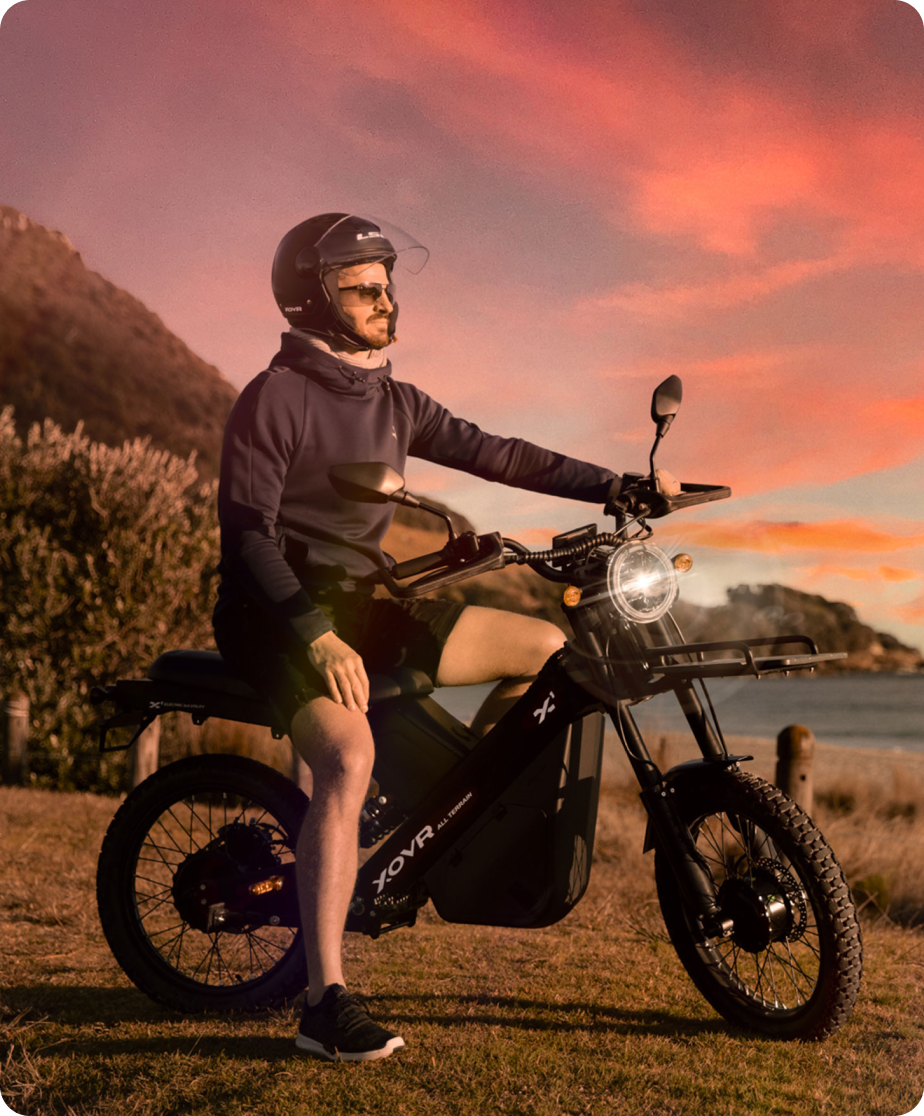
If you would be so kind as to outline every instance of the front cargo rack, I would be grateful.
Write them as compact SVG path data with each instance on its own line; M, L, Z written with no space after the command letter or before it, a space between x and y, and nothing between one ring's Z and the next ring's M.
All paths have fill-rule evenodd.
M819 653L815 642L805 635L780 636L684 644L646 648L645 653L651 673L666 681L751 675L759 678L768 674L815 668L818 664L847 658L846 653ZM808 647L808 653L755 656L754 649L783 647L794 644ZM706 653L732 651L736 657L706 658ZM676 661L683 656L686 661Z

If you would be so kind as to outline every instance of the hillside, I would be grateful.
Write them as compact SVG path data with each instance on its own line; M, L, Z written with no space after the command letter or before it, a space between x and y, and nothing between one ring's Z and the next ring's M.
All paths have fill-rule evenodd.
M0 406L12 404L20 432L48 416L69 432L82 420L90 438L112 445L141 436L184 457L195 449L200 474L207 478L217 475L223 426L238 391L213 367L197 356L134 297L87 268L66 235L43 227L11 207L0 206ZM850 606L780 586L739 587L729 590L727 604L709 610L681 603L676 612L687 640L711 640L798 631L813 637L821 649L850 651L846 669L873 670L921 669L922 653L861 623ZM512 567L445 590L445 597L539 615L561 624L560 589L523 567ZM427 514L400 507L384 547L399 560L440 548L444 536ZM452 511L457 530L470 529L465 518Z
M85 266L78 251L63 233L47 229L13 208L0 205L0 407L12 404L17 428L23 436L31 424L49 417L70 433L81 420L89 438L114 446L140 436L183 457L195 450L198 471L205 480L218 475L223 427L238 392L215 368L196 355L138 300ZM427 527L433 518L411 509L399 508L396 518L401 523ZM454 511L453 520L460 531L471 526Z
M81 419L90 438L117 445L127 438L150 436L153 442L185 457L195 447L203 476L217 475L222 428L237 392L213 367L197 356L137 299L87 268L67 237L33 222L15 209L0 205L0 403L14 405L17 425L22 432L32 423L50 416L69 433Z
M888 633L879 632L860 621L854 609L846 603L830 601L819 595L805 593L784 585L734 586L727 590L727 603L712 609L682 604L674 611L688 641L706 641L786 634L805 634L815 641L820 651L848 652L848 659L827 665L826 671L887 671L924 669L924 657L919 649L906 646Z

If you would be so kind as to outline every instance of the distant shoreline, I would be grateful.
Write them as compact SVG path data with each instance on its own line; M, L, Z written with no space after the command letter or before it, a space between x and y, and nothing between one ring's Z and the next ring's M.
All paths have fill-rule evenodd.
M880 675L897 678L924 678L924 669L910 669L878 668L825 669L818 668L813 671L803 670L794 670L788 674L777 672L763 676L761 681L770 681L782 678L804 680L808 681L817 679L821 677L848 677L852 675L867 677ZM753 675L743 675L743 677L753 677Z
M918 783L924 793L924 752L899 749L879 749L815 742L815 789L824 791L840 783L860 781L890 791L901 784L907 792L909 784ZM754 760L743 764L746 769L771 782L775 779L776 755L776 739L725 735L730 754L752 755ZM689 734L666 732L650 735L647 740L655 760L663 769L699 756L696 746ZM615 730L605 732L603 782L623 784L634 778Z

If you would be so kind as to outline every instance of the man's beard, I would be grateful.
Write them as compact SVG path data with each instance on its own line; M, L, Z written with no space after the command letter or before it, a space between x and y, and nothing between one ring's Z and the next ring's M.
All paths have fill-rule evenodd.
M383 335L375 334L369 337L364 337L365 342L373 349L378 350L383 349L391 343L391 339L387 328L387 315L381 319L373 319L372 322L383 321L386 323L386 328Z

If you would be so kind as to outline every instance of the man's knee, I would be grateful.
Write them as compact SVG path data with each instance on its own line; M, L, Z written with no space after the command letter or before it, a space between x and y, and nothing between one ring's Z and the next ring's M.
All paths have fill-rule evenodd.
M533 622L533 626L529 633L529 639L524 649L528 660L524 671L524 675L532 675L537 673L548 659L562 647L566 638L563 632L553 623L535 618Z
M318 699L326 703L322 708L316 700L298 711L293 719L291 729L292 742L310 769L315 780L364 784L368 784L374 760L374 744L369 724L365 716L357 711L350 711L327 699Z

